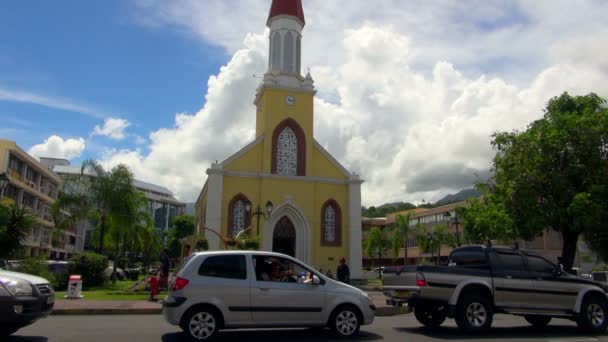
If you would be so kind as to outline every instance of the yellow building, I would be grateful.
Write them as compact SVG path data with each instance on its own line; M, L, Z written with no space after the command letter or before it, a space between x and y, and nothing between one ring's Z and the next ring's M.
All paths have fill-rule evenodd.
M344 256L350 266L352 279L361 276L361 202L360 189L362 181L358 176L349 172L316 141L313 134L314 110L313 100L316 93L310 73L303 77L300 72L300 65L302 30L305 24L301 0L273 0L268 19L270 51L268 69L255 95L256 117L256 139L220 163L214 163L207 171L207 179L196 203L198 233L207 237L211 249L221 249L220 237L207 231L212 230L223 237L233 237L251 225L250 236L260 236L260 249L285 253L324 270L331 268L334 273L340 257ZM266 212L265 205L271 203L273 209L268 216L251 214ZM247 211L247 203L253 204Z

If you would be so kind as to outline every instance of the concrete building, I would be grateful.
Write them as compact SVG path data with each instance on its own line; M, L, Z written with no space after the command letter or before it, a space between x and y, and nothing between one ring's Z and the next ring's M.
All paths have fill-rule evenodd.
M62 230L56 230L50 211L51 206L57 198L61 182L60 177L23 150L13 141L0 139L0 174L5 173L9 181L4 190L0 192L0 199L8 198L18 205L29 208L36 219L36 223L28 232L28 236L24 242L26 256L42 256L52 259L66 259L83 250L84 244L84 230L73 227Z
M135 179L133 185L140 191L144 193L148 201L148 210L154 222L154 226L161 231L169 230L172 219L177 216L185 213L186 208L186 204L177 200L172 192L165 187L145 182ZM41 158L41 162L53 170L57 175L62 176L77 175L81 173L81 167L77 166L72 166L68 160L53 158ZM89 243L94 227L88 222L83 222L82 225L86 231L85 243L85 247L89 247ZM89 176L94 176L90 172Z
M400 214L404 216L411 212L410 221L410 228L419 224L423 225L432 233L433 227L439 224L447 224L450 232L454 234L455 240L460 239L461 245L465 244L463 237L462 225L459 221L455 221L456 214L455 209L459 207L466 206L466 201L454 203L433 208L418 208L395 213L388 214L382 218L362 218L362 232L363 241L366 240L372 227L378 227L386 231L387 234L390 238L395 227L396 216ZM522 240L518 241L519 247L523 249L527 249L541 253L551 260L557 262L557 257L561 255L562 249L562 239L561 234L553 230L549 229L531 241ZM420 262L424 259L437 258L437 250L433 254L425 253L420 250L417 242L415 236L410 236L407 242L408 248L407 252L409 264L416 264ZM390 240L387 246L387 254L383 256L381 262L384 264L403 264L403 261L405 253L404 248L400 249L398 257L392 257ZM450 246L442 246L440 253L440 260L445 263L452 250ZM372 264L369 256L364 255L363 265L368 265ZM579 264L579 252L576 258L575 265ZM374 258L374 264L378 262Z

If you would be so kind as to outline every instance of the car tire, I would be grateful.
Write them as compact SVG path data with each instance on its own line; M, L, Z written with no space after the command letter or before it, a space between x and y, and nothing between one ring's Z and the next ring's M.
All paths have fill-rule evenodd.
M607 300L596 295L586 296L583 302L577 321L579 327L591 333L602 333L606 331L608 325L607 310Z
M14 333L19 330L19 328L11 327L0 327L0 336L2 336L3 337L12 335Z
M217 311L217 310L211 307L202 307L189 311L183 322L182 328L184 331L192 341L210 341L216 338L221 326L221 316Z
M476 333L486 331L491 327L493 316L493 308L489 299L484 296L473 294L465 294L459 301L456 308L455 317L454 317L459 328L463 331L469 333Z
M335 335L340 338L347 338L352 337L357 335L360 329L362 319L359 310L355 306L351 305L343 305L334 310L330 318L329 325Z
M544 327L548 325L552 319L552 317L548 316L528 315L524 316L524 317L526 321L535 327Z
M447 314L446 306L428 305L416 305L414 308L414 314L416 318L420 323L429 328L434 328L438 327L446 320Z

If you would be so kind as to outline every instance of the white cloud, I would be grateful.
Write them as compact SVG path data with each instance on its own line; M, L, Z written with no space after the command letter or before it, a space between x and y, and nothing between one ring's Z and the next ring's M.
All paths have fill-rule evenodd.
M19 91L0 87L0 101L6 101L26 103L35 104L51 108L59 109L83 114L97 118L102 118L106 116L104 113L99 110L86 105L80 104L70 99L56 98L24 91Z
M309 65L319 93L315 101L315 138L350 170L361 174L366 181L362 187L364 204L373 205L398 200L436 200L447 192L455 191L487 176L491 158L490 136L493 132L520 129L540 116L548 99L565 91L575 94L595 93L608 97L608 73L604 51L598 41L608 41L607 26L600 13L606 13L608 3L563 3L570 8L567 20L578 25L566 25L560 20L547 15L564 16L554 11L559 5L546 6L529 3L478 2L474 3L431 1L422 3L383 1L350 1L347 7L340 2L312 0L305 2L306 26L303 33L304 66ZM209 79L205 106L196 114L178 113L173 126L150 133L149 154L136 150L113 150L104 155L104 165L123 162L131 166L137 177L167 186L188 202L195 200L206 178L205 171L214 160L223 160L253 139L255 110L251 103L258 81L250 75L263 73L267 66L267 37L264 28L269 2L250 1L206 1L203 7L198 1L186 0L169 3L150 0L140 4L140 15L197 35L206 42L220 45L233 54L231 60Z
M97 135L106 136L112 139L117 140L121 140L125 138L124 130L131 125L129 121L121 118L106 118L103 127L96 125L94 129L93 135Z
M48 138L43 143L32 146L28 151L28 153L36 158L44 157L68 159L69 160L80 156L85 148L85 141L82 137L76 138L69 138L65 139L57 135L53 135Z

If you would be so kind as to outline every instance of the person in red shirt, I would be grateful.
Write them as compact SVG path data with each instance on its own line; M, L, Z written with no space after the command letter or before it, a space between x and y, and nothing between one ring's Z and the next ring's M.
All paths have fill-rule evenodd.
M148 282L150 285L150 296L149 301L157 302L157 296L159 292L159 282L158 271L155 272L149 277Z

